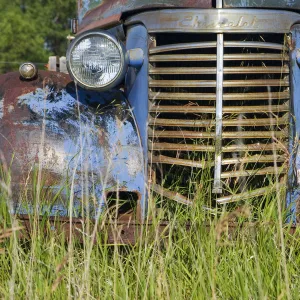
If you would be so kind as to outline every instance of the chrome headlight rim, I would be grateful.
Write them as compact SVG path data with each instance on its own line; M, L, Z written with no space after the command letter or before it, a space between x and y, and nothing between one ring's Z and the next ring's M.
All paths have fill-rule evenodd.
M94 30L90 31L84 32L80 34L73 40L68 48L66 56L67 64L67 68L70 75L75 82L80 86L89 90L104 91L114 88L121 83L125 76L128 66L128 58L126 54L125 46L113 35L103 30ZM70 62L71 60L71 55L74 48L80 41L90 36L99 36L104 37L108 39L114 43L118 49L120 53L121 59L121 66L119 71L114 80L104 85L97 87L85 83L77 77L74 73Z

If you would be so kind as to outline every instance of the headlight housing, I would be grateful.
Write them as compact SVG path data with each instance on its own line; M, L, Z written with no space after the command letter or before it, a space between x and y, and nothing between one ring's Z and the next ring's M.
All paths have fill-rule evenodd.
M87 32L80 35L73 40L67 52L67 66L69 73L78 84L88 89L103 90L107 90L116 86L123 80L128 64L125 50L123 45L113 36L103 31L92 32Z

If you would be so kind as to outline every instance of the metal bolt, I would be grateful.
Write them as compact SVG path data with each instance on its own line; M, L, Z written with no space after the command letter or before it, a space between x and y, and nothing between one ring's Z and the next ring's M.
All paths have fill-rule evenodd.
M127 55L129 60L129 65L135 68L141 68L142 64L143 66L144 58L144 53L142 49L140 48L135 48L137 49L132 49L127 51Z
M27 63L24 63L20 66L19 70L21 77L27 80L30 80L35 78L38 72L36 67L33 63L29 62L25 62Z

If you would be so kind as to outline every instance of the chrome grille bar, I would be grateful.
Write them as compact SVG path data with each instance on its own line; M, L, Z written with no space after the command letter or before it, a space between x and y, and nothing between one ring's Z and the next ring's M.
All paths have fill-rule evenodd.
M216 90L216 116L215 139L215 158L214 179L213 188L212 192L218 194L222 193L221 171L222 163L222 131L223 97L223 71L224 63L223 65L224 53L224 37L222 33L217 34L217 67ZM219 0L217 5L220 6L217 8L222 8L222 0Z
M207 166L208 164L207 162L201 160L197 161L182 159L175 158L162 155L156 156L151 156L151 154L150 153L149 158L151 161L152 159L152 163L158 163L171 164L171 165L175 164L183 166L186 166L198 168L203 168ZM253 163L262 162L273 162L274 160L274 155L260 155L256 154L256 155L244 157L243 158L227 159L223 159L222 161L222 165L228 165L240 163L244 163L255 162ZM282 156L277 155L275 158L277 162L283 162L287 159ZM213 164L209 164L211 166L213 166Z
M169 62L180 61L213 61L217 59L217 56L213 54L203 54L199 55L191 54L176 55L171 54L167 55L155 55L150 58L150 62L166 62L171 61ZM269 61L288 61L289 59L288 55L277 54L261 53L256 54L225 54L223 58L224 61L240 60L257 61L262 61L260 60Z
M264 105L258 106L260 105L254 106L228 106L223 108L223 113L259 113L276 112L280 112L289 111L289 101L281 105ZM188 105L179 107L179 106L153 106L149 107L150 112L179 113L183 113L183 114L192 112L197 113L217 113L216 107L206 106L194 106Z
M286 175L287 146L290 104L289 79L289 59L283 35L255 34L250 33L246 35L220 33L212 36L198 34L181 36L178 43L178 35L157 33L158 42L150 49L149 64L149 160L161 176L168 173L169 178L176 178L177 173L184 174L181 187L184 188L191 175L210 174L213 191L221 193L212 198L218 203L226 203L259 196L272 189L266 186L275 178L282 178ZM165 181L164 186L172 186L172 181ZM274 168L274 159L278 165L278 169Z
M149 150L167 151L165 150L172 151L181 151L202 152L215 152L215 146L205 145L186 144L166 143L151 143L150 141L149 146ZM247 152L254 151L252 152L273 151L274 149L284 151L287 149L283 145L276 143L269 143L265 144L257 143L255 144L235 145L225 146L222 148L222 152L234 152L238 151Z
M163 138L170 139L175 138L192 139L199 138L208 139L215 138L215 133L211 132L183 131L185 130L169 131L168 130L158 131L160 130L152 131L149 128L149 135L159 138ZM222 131L222 137L228 139L237 139L241 138L246 139L261 138L265 138L269 139L273 137L280 138L287 136L287 130L282 130L280 131L274 131L276 132L268 131L257 131L227 132Z
M224 67L223 70L224 74L242 74L240 73L251 74L262 73L266 74L271 73L278 73L283 74L283 73L287 74L289 73L289 69L286 65L285 67ZM167 68L153 68L149 70L149 74L216 74L216 68L197 68L193 67L187 68L174 68L171 67Z
M149 98L152 99L175 100L207 100L212 101L216 99L216 97L214 93L176 93L171 92L169 93L161 93L163 92L156 93L149 91ZM274 92L270 93L266 92L256 93L243 93L245 94L237 93L229 93L231 94L223 93L223 100L262 100L266 99L267 101L270 97L273 99L289 99L290 95L288 91L284 92Z
M217 81L211 80L210 81L206 80L195 81L181 80L149 80L149 86L152 87L196 87L201 87L199 86L208 87L217 87ZM262 80L264 79L254 80L228 80L222 81L222 87L229 87L252 86L284 86L289 87L289 78L284 79L268 79Z
M195 49L202 48L209 48L214 47L216 46L216 42L201 42L197 43L183 43L164 46L156 47L157 48L150 49L149 53L152 54L160 53L177 50ZM248 47L259 48L270 49L283 50L287 50L285 45L275 43L253 42L233 42L227 41L229 42L224 42L224 47Z
M217 35L217 73L216 82L217 86L216 87L216 117L215 140L215 158L214 179L213 188L212 192L216 194L222 194L222 184L221 180L222 166L222 117L223 111L222 113L223 107L223 71L224 65L223 61L224 57L224 36L222 32ZM222 0L216 0L216 8L222 8Z
M253 127L257 126L264 126L268 127L272 126L287 125L289 121L288 114L286 114L280 118L271 118L251 119L247 119L237 120L239 119L223 120L222 122L224 126L230 127L234 126L235 127L238 122L241 126L245 127L249 126ZM172 127L190 127L194 128L199 127L212 127L215 123L211 120L185 120L163 119L156 119L149 116L149 125L157 126Z

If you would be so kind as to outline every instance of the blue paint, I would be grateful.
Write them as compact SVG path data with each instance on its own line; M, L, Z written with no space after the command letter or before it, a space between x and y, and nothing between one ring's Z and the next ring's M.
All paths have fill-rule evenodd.
M297 49L300 49L300 25L297 25L292 28L292 40L293 49L290 53L290 75L291 97L291 106L290 129L289 149L290 155L288 178L288 188L286 201L286 205L289 212L288 222L296 223L296 205L297 201L300 201L300 186L297 182L297 170L300 170L300 153L299 148L300 126L300 68L296 61Z
M16 102L17 108L28 112L21 120L17 120L12 109L10 117L16 124L25 126L24 135L34 147L30 147L29 153L26 153L33 167L37 167L36 157L38 156L43 169L57 175L59 182L52 186L44 186L56 193L63 187L59 195L61 199L49 204L43 203L37 204L15 202L14 212L20 214L29 214L37 210L41 215L54 216L67 216L71 214L75 217L81 217L88 212L90 216L97 217L105 207L103 193L109 190L123 189L129 191L136 191L140 193L144 207L145 191L145 174L141 144L131 110L122 92L118 91L111 91L103 94L78 88L78 100L73 86L57 90L50 86L43 88L39 87L33 92L19 96ZM40 144L43 122L45 126L45 135L44 150L40 151ZM70 196L73 181L74 197L73 210L70 212ZM87 203L82 203L83 199L87 199ZM33 137L31 134L34 127ZM17 149L16 156L19 154Z
M138 130L140 135L143 149L144 157L144 166L145 174L147 174L148 154L148 84L148 34L147 30L144 26L140 25L136 25L128 28L127 32L126 49L128 50L137 48L141 48L144 53L144 61L142 67L138 70L132 67L129 68L126 78L126 94L132 108L138 126ZM144 215L146 215L147 207L147 203L145 198ZM145 178L145 191L147 184Z

